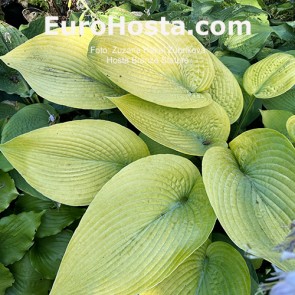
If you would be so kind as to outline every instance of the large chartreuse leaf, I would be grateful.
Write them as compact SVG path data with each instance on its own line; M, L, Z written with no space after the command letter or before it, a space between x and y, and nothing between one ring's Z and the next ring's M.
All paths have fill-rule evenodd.
M11 264L21 259L24 255L27 250L31 247L33 243L33 239L36 231L41 222L41 217L43 212L38 213L32 212L26 212L16 215L11 215L0 219L0 262L6 265Z
M17 136L39 128L48 126L54 124L58 114L57 113L54 108L47 104L37 103L39 104L34 104L26 106L13 115L8 122L4 127L2 131L1 144Z
M15 93L19 95L25 96L29 96L29 88L26 82L20 73L4 64L1 60L0 62L0 77L1 75L0 84L0 90L4 91L8 93ZM5 54L22 44L27 40L26 36L22 34L19 30L8 24L0 21L0 56Z
M198 108L208 105L212 101L208 90L213 80L215 73L213 64L208 52L196 38L186 33L182 35L165 34L161 34L161 28L159 23L153 25L159 32L153 35L147 35L152 31L145 28L148 24L147 22L140 22L144 29L141 35L131 35L125 26L125 35L120 35L117 27L113 35L109 35L107 32L101 36L95 36L90 43L89 48L88 57L98 68L102 72L112 81L130 93L148 101L165 106L179 108ZM179 27L173 27L171 24L166 26L166 31L173 30L179 31ZM97 53L96 50L102 51Z
M286 124L286 128L288 132L289 138L290 136L291 141L295 143L295 115L292 116L287 120Z
M229 134L230 126L229 118L223 108L214 102L204 108L190 109L178 109L166 107L151 103L129 94L119 98L111 99L130 122L137 128L152 139L163 145L183 153L193 155L203 155L208 148L217 145L225 146Z
M60 294L67 295L84 294L117 295L115 294L133 295L145 291L160 282L172 272L195 250L205 242L209 235L215 222L215 216L207 198L200 173L194 165L188 160L180 156L168 155L156 155L144 158L132 163L123 169L108 182L96 196L88 208L70 242L61 264L52 290L50 295Z
M32 265L29 256L28 252L20 261L18 261L9 267L15 279L15 281L11 287L7 289L5 295L36 295L48 295L52 282L53 281L45 279L42 275L34 269Z
M212 243L208 240L190 256L169 276L162 282L155 287L145 292L141 293L141 295L176 295L180 294L191 295L210 295L208 294L231 295L235 294L244 295L250 295L250 277L247 265L241 254L230 245L224 242L216 242Z
M115 107L105 96L121 96L124 92L115 85L100 72L87 58L87 50L89 43L93 36L89 28L85 28L83 35L64 35L58 30L56 31L60 34L54 36L43 34L37 36L16 48L1 58L8 66L17 69L24 77L37 94L53 102L68 106L86 109L107 109Z
M245 132L230 142L230 150L222 147L214 147L206 152L203 161L203 176L206 189L209 199L220 222L227 233L234 243L247 252L270 261L284 270L294 269L295 261L281 261L279 252L274 250L275 246L283 242L287 235L289 225L295 218L295 149L286 137L276 131L266 128L264 129L255 129Z
M239 85L237 81L229 69L213 54L208 51L213 63L215 71L215 76L213 81L209 89L209 93L211 94L212 99L224 108L228 115L231 123L235 122L239 117L242 111L243 107L243 95Z
M40 239L36 239L34 245L29 251L31 263L36 270L43 275L44 278L50 279L54 279L58 270L61 261L67 246L72 236L72 231L66 230L61 232L56 235L51 236Z
M0 149L8 160L30 185L46 196L58 202L70 205L86 205L90 203L94 196L109 179L125 166L134 161L149 154L148 148L142 140L134 133L128 129L112 122L100 120L83 120L79 121L73 121L39 129L19 136L1 145Z
M288 132L286 128L286 123L289 118L293 115L291 112L282 110L261 110L260 113L261 111L262 120L264 127L276 130L288 137L289 136Z
M244 75L243 80L243 85L245 89L249 95L253 95L258 98L265 99L281 95L282 94L292 88L295 83L295 58L291 55L284 53L275 53L256 63L247 69Z
M291 111L289 112L295 113L295 87L294 87L289 90L281 95L265 100L263 100L263 104L267 109L272 110L270 109L278 110L282 110Z
M13 284L14 280L13 276L9 270L9 269L4 266L4 265L0 263L0 294L5 294L5 290Z
M12 200L14 200L18 195L18 193L15 187L14 181L13 181L9 175L10 174L5 173L0 170L0 212L1 212L7 208Z

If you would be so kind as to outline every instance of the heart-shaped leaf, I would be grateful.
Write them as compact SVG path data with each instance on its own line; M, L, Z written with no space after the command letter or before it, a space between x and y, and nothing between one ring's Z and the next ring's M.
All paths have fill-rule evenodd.
M281 95L282 94L287 91L294 86L295 82L295 58L291 55L284 53L276 53L269 56L249 67L245 73L243 79L243 85L248 94L253 95L258 98L265 99Z
M65 295L86 294L115 295L122 294L126 295L137 294L158 284L181 264L189 255L206 241L215 223L215 216L207 198L200 173L194 165L188 160L178 155L151 155L129 165L123 169L108 182L96 196L88 208L70 242L63 259L52 290L50 295L61 294Z
M98 68L102 72L111 80L122 88L134 95L138 96L143 99L160 105L178 108L197 108L206 106L212 101L208 90L213 80L215 74L213 64L209 56L208 52L195 37L187 34L180 35L166 34L161 34L161 27L159 22L139 22L143 28L143 32L139 35L131 35L125 26L125 35L120 34L119 29L114 27L114 34L110 35L107 32L100 36L95 36L90 43L88 57ZM176 26L167 24L166 31L177 30ZM159 31L151 36L149 26L152 26Z
M109 109L115 107L105 96L119 96L125 93L103 75L87 58L87 50L89 43L93 36L92 31L88 28L84 28L84 33L81 37L79 34L68 36L63 34L57 29L58 35L50 35L42 34L35 37L13 50L1 58L8 66L18 70L38 95L58 104L79 108L88 109Z
M162 282L155 287L145 292L141 293L141 295L173 295L177 294L196 295L194 294L203 295L213 294L226 295L238 294L241 295L250 295L250 277L248 268L245 261L238 251L228 244L224 242L216 242L212 243L208 240L190 256L169 276Z
M277 245L283 242L287 235L289 226L295 218L295 149L287 138L278 132L270 129L255 129L245 132L229 143L230 150L222 147L214 147L207 151L203 160L203 177L207 193L218 219L233 242L242 249L256 256L265 258L284 270L292 270L295 266L295 261L281 261L279 252L273 250Z
M109 179L125 166L134 161L142 157L149 155L148 149L144 142L134 133L128 129L118 124L112 122L100 120L79 120L51 126L35 130L17 137L1 145L0 149L7 159L32 187L39 191L46 196L58 202L70 205L86 205L90 203L94 196Z
M230 123L227 115L223 108L213 101L208 107L193 109L178 109L166 107L151 103L129 94L119 98L111 99L130 122L137 128L152 139L163 145L183 153L193 155L203 155L208 148L217 145L225 146L230 130Z

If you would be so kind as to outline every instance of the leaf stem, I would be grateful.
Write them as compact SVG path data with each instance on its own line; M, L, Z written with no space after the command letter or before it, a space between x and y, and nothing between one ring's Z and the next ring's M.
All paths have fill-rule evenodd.
M233 138L234 138L240 133L241 127L242 127L246 117L247 117L247 116L253 105L256 98L252 95L246 109L242 113L242 115L240 119L237 127L234 133Z

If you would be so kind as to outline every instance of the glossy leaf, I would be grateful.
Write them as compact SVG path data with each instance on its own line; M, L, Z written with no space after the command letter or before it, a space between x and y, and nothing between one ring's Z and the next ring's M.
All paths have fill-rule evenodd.
M85 209L81 208L71 207L64 205L58 206L58 204L55 208L51 208L46 211L43 216L41 224L36 233L36 237L41 238L54 235L62 231L66 227L72 224L74 221L79 219L85 213Z
M9 269L4 266L4 265L0 263L0 294L5 294L5 290L13 284L14 280L13 276L9 270Z
M231 72L223 64L215 55L209 52L211 58L214 66L215 72L215 76L213 81L209 89L209 93L210 93L213 100L223 107L229 117L231 125L237 120L241 114L243 107L243 95L239 85L237 81Z
M39 128L45 127L55 123L58 115L56 111L49 104L43 104L35 104L29 105L19 110L16 114L12 116L8 122L4 127L2 132L1 143L8 141L17 136Z
M203 160L203 177L207 193L218 219L228 235L237 246L251 254L268 260L284 270L292 270L295 266L295 261L281 261L279 252L273 249L284 240L288 234L288 227L295 218L295 149L286 137L276 131L266 128L264 129L255 129L245 132L229 143L230 150L222 147L215 147L207 151Z
M34 268L40 273L41 273L44 278L49 279L54 279L58 270L61 261L67 246L72 236L72 231L63 231L55 235L51 236L40 239L36 239L34 244L29 253L31 262Z
M134 161L149 154L149 152L143 141L131 131L115 123L101 120L78 120L43 128L19 136L4 144L0 145L0 149L9 161L30 185L47 197L52 199L58 202L70 205L86 205L90 203L94 196L109 179L125 166Z
M93 36L92 31L86 27L83 36L77 35L68 36L63 34L57 29L58 35L53 36L44 34L39 35L29 40L24 44L16 48L1 58L8 66L18 70L24 77L35 91L39 95L50 101L60 104L73 107L87 109L107 109L115 107L105 96L115 96L122 95L124 92L115 85L101 73L87 58L87 50L89 43Z
M292 142L295 143L295 115L291 116L287 121L286 124L286 128L288 132L288 134Z
M95 36L90 43L88 57L109 79L130 93L150 102L164 106L179 108L199 108L209 105L212 101L208 90L213 80L215 74L213 65L208 53L199 41L194 36L186 35L161 34L160 23L156 23L154 26L159 32L153 35L148 35L150 30L144 29L142 34L138 35L130 35L126 27L124 36L119 34L119 30L114 30L114 35L109 35L107 32L101 36ZM167 25L166 30L172 30L173 25ZM103 48L102 52L96 53L95 49ZM143 27L147 26L147 22L141 22Z
M242 79L245 72L250 65L251 65L250 62L245 59L237 57L231 56L222 56L220 59L221 62L232 72L239 83L241 86L242 84Z
M291 111L289 112L295 113L295 89L294 87L289 90L281 95L265 100L263 100L263 104L267 109L272 110L272 109L276 110L282 110Z
M85 208L72 207L64 205L61 205L48 199L47 200L43 200L33 197L29 195L25 194L18 197L15 206L17 212L29 211L33 211L38 212L45 210L41 220L41 223L36 233L36 237L41 238L49 236L58 234L60 232L66 227L72 224L76 220L80 218L85 212Z
M14 182L8 174L1 171L0 172L0 212L4 211L9 205L11 201L15 199L18 195L18 193L15 187Z
M287 120L293 115L291 112L282 110L264 110L260 111L262 116L262 120L264 127L273 129L278 131L288 137L289 136L286 127Z
M26 82L20 74L20 73L13 69L7 66L0 60L0 73L1 77L0 82L0 90L4 91L8 93L15 93L21 95L28 96L29 92L29 88ZM4 22L0 21L0 56L5 54L24 43L28 39L22 33L12 26Z
M4 217L0 219L0 262L6 265L11 264L19 260L23 257L25 253L33 244L33 240L37 229L41 222L41 217L43 212L39 213L29 212L25 212L17 215L11 215Z
M15 281L11 287L7 289L5 295L20 295L29 294L48 295L52 282L49 280L43 278L42 275L35 270L32 265L27 253L21 260L17 262L10 266L10 270L15 278Z
M295 58L291 55L284 53L277 53L271 55L249 67L245 73L243 79L243 85L248 94L253 95L258 98L265 99L281 95L282 94L292 88L295 83Z
M186 154L195 155L203 155L205 151L213 146L220 145L225 146L227 138L229 134L230 125L228 117L225 111L215 102L204 108L192 109L177 109L160 106L146 101L132 95L127 95L120 98L111 99L130 122L142 132L152 139L165 146Z
M159 283L173 271L197 248L203 244L208 237L215 223L215 216L207 198L200 173L194 165L187 159L174 155L155 155L138 160L123 169L108 182L96 196L84 215L69 244L61 264L51 295L60 294L114 294L137 294Z
M145 292L141 293L141 295L174 295L178 294L195 295L195 294L202 295L214 294L225 295L230 295L235 294L246 295L250 295L250 277L247 265L240 253L230 245L224 242L213 242L207 241L189 257L169 276L162 282L155 287Z

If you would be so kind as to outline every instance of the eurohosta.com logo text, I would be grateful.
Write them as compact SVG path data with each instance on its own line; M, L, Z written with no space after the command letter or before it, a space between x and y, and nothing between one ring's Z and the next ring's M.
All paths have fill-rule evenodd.
M78 27L73 20L68 28L66 25L66 21L62 21L61 26L61 33L65 35L75 35L77 34L84 35L84 27L90 27L93 34L98 36L106 34L112 35L119 30L119 34L123 35L127 34L132 35L139 35L143 34L151 36L159 33L163 35L183 35L187 34L192 35L195 33L202 36L206 36L210 33L219 36L224 34L235 35L251 35L251 24L248 20L242 21L237 20L235 21L229 21L225 24L222 20L216 20L209 24L209 22L205 20L198 21L195 25L194 30L190 30L186 31L184 22L180 20L176 20L171 22L167 21L165 17L161 17L161 21L134 21L126 22L124 16L120 16L119 22L114 21L113 17L109 17L107 24L99 20L95 21L90 24L89 22L80 21ZM58 17L54 16L47 16L45 23L45 34L50 35L56 35L59 33L52 29L58 27Z

